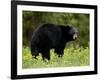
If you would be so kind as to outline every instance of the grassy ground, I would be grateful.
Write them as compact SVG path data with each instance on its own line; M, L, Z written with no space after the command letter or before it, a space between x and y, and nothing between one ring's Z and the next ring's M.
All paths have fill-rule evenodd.
M89 65L89 61L90 63L89 58L89 48L88 47L84 49L85 48L76 48L78 49L71 48L67 48L64 50L64 54L63 58L58 58L57 55L54 54L54 50L52 50L50 51L51 55L51 59L50 62L46 63L48 62L43 62L42 58L41 57L41 53L38 57L37 56L38 60L32 59L31 52L30 53L30 48L28 47L24 48L23 49L22 64L22 66L24 69L29 68L42 68L46 67L44 68L49 67L63 67L78 66L85 66Z

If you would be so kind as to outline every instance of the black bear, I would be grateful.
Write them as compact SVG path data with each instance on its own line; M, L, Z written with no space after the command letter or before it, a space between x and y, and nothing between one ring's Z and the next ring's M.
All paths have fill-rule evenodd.
M48 59L46 60L50 60L50 49L51 49L53 48L55 52L58 56L58 57L62 57L64 54L64 49L67 42L75 40L77 37L77 32L76 28L74 28L70 26L59 25L51 24L44 24L40 26L33 32L33 33L31 41L31 53L33 57L37 59L36 56L40 55L38 54L41 53L43 60Z

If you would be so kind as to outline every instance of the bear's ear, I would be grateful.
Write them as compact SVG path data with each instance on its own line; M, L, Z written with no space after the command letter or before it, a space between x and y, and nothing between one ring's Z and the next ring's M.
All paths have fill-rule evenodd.
M73 28L71 26L67 25L66 27L70 29Z
M66 30L70 31L72 28L71 26L67 25L66 28Z

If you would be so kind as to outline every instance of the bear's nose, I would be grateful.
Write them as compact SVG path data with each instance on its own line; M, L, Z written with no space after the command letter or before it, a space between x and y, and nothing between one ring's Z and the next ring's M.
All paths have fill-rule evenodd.
M77 37L77 34L74 34L73 37L74 41Z

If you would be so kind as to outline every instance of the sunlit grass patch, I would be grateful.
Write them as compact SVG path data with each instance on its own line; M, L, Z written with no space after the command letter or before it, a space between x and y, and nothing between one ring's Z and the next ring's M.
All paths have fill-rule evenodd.
M22 61L22 67L25 68L39 68L54 67L64 67L79 66L85 66L89 65L90 55L89 56L90 51L89 53L89 48L88 47L84 48L72 48L74 47L69 48L65 48L64 51L64 56L61 58L57 58L59 57L55 54L53 48L50 52L51 56L51 60L48 62L44 62L42 59L41 54L39 54L38 58L37 56L38 60L34 59L32 59L31 52L29 47L25 47L23 48Z

